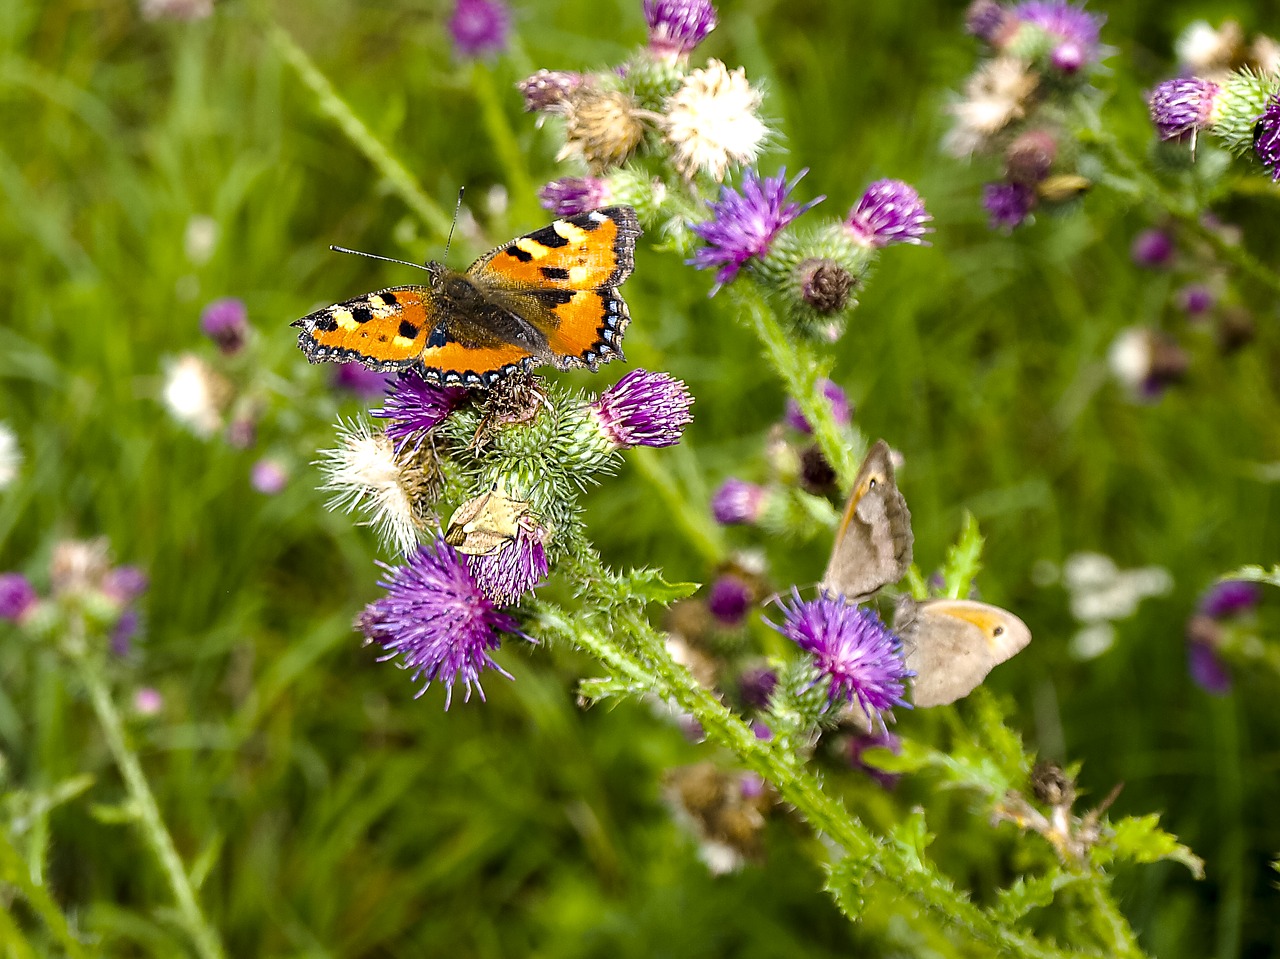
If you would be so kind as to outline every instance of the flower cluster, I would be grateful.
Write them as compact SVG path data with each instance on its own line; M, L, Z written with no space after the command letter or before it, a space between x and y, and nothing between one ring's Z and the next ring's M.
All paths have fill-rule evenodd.
M1251 155L1275 181L1280 181L1280 42L1261 34L1247 45L1239 24L1229 20L1216 29L1203 21L1188 26L1175 45L1180 63L1179 75L1155 86L1148 98L1151 119L1161 140L1190 143L1193 154L1199 133L1205 132L1236 156Z
M966 157L977 154L1000 158L1003 177L986 185L982 197L991 228L1007 232L1025 223L1039 206L1058 207L1069 203L1089 188L1090 182L1079 173L1075 146L1063 120L1074 101L1093 95L1088 82L1107 50L1099 41L1104 18L1066 0L1026 0L1008 7L994 0L973 0L967 15L967 30L985 45L987 56L967 81L963 97L950 108L955 120L944 144L953 155Z
M1188 621L1186 633L1188 670L1194 682L1207 692L1216 695L1226 695L1233 685L1231 673L1221 654L1224 647L1240 644L1232 642L1241 626L1247 626L1252 614L1262 599L1262 587L1259 583L1237 580L1222 580L1209 589L1201 599L1196 614Z
M768 177L754 167L770 133L761 117L762 95L742 70L713 59L700 68L689 65L690 56L718 23L711 0L645 0L644 12L649 31L649 44L618 68L591 74L542 70L519 83L527 110L563 121L564 140L558 158L579 164L579 172L547 183L538 194L545 208L565 217L615 202L634 206L643 224L688 255L691 266L714 271L713 293L747 272L773 296L799 332L834 340L880 250L892 244L922 244L930 219L916 190L896 179L873 183L844 220L801 230L799 219L824 198L796 201L791 197L805 171L789 180L784 169ZM698 222L705 205L711 216ZM736 187L727 182L739 170Z
M43 596L25 575L14 572L0 573L0 618L41 634L56 635L68 632L59 626L73 612L108 638L111 653L122 657L129 654L134 640L141 630L142 618L139 602L148 589L148 577L139 567L128 565L113 565L107 540L101 538L93 540L64 540L55 545L48 567L49 590Z
M386 545L406 558L397 566L384 566L386 595L370 604L357 621L360 631L427 686L436 680L447 686L446 705L455 683L482 693L479 678L485 669L498 669L490 654L499 647L499 632L521 634L516 619L502 608L514 606L545 580L578 532L577 494L597 475L614 469L621 451L639 446L659 448L676 444L690 421L692 398L683 383L664 373L634 370L595 398L545 391L535 376L515 374L482 391L436 386L414 372L401 373L389 387L383 406L371 412L381 429L362 419L339 423L339 446L321 454L331 508L360 511Z

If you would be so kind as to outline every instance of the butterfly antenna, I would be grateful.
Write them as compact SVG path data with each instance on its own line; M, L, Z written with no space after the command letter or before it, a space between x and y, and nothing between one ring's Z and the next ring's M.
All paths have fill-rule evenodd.
M425 265L365 252L334 245L330 245L330 250L337 252L362 256L382 261L404 265L424 270L428 269Z
M447 239L442 261L447 261L448 252L450 247L452 236L454 232L460 212L463 200L465 190L465 186L460 186L458 193L454 216L451 225Z

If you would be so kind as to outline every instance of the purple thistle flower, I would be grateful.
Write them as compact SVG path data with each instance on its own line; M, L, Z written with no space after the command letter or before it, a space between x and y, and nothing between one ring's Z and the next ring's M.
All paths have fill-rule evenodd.
M1001 181L985 184L983 191L983 205L989 216L990 229L1008 232L1022 224L1036 204L1035 190L1025 184Z
M903 698L906 678L915 674L905 666L901 641L871 609L847 604L843 597L820 595L811 601L802 601L797 590L792 589L792 605L779 602L784 617L782 624L769 624L815 657L816 668L830 680L829 699L833 703L839 700L858 704L874 720L883 711L897 705L908 706Z
M1036 26L1057 40L1050 56L1053 65L1064 73L1073 73L1098 57L1100 30L1105 20L1105 16L1092 14L1063 0L1029 0L1015 6L1012 11L1014 17L1021 22Z
M247 317L247 309L242 301L235 298L221 298L213 301L206 306L202 312L200 320L201 331L210 339L215 342L224 355L233 355L239 352L245 344L248 330Z
M544 208L560 217L573 216L608 205L611 198L611 192L608 185L602 178L588 177L565 177L552 181L541 188L538 193L539 199Z
M552 71L543 69L515 85L524 98L524 108L526 112L544 112L556 108L584 84L583 74L567 71Z
M1264 112L1257 122L1254 131L1254 152L1270 174L1274 182L1280 182L1280 93L1271 97Z
M1199 611L1202 615L1217 619L1227 618L1251 610L1261 601L1262 593L1261 584L1239 580L1226 580L1213 585L1200 600Z
M516 603L522 596L544 582L549 572L549 564L542 536L537 532L530 532L522 527L513 540L492 554L467 556L467 566L480 591L497 605L510 605Z
M751 723L751 727L756 740L767 741L773 739L773 731L766 723L756 720Z
M363 398L371 399L383 393L393 381L388 374L369 370L358 362L352 361L336 365L333 376L334 386Z
M38 604L38 595L28 579L20 573L1 573L0 578L0 619L19 622Z
M250 476L251 484L256 491L265 495L274 495L280 493L288 483L288 471L280 461L270 458L264 458L259 460L252 466Z
M1162 139L1168 139L1206 128L1210 125L1217 100L1223 89L1211 81L1193 77L1171 79L1158 84L1149 99L1150 116Z
M901 180L883 179L870 184L846 220L846 228L855 241L865 246L878 249L896 243L925 244L923 236L934 231L927 225L932 219L915 189Z
M675 57L689 54L717 25L716 11L709 0L644 0L644 13L649 29L649 48L655 54L666 57Z
M693 231L707 243L687 262L699 269L718 268L713 294L726 283L732 280L750 259L764 257L781 230L826 197L819 197L803 205L788 201L788 196L808 170L802 170L788 185L783 167L776 177L761 179L753 169L745 170L740 193L729 186L722 187L719 201L707 201L713 215L711 219L693 226Z
M149 583L146 573L137 566L125 565L110 569L103 578L101 590L109 599L121 606L127 605L142 596L147 590Z
M627 449L638 446L668 447L679 443L685 427L694 419L689 411L694 399L683 382L665 373L636 369L605 391L589 406L600 429L614 449Z
M965 23L967 32L985 42L994 43L1007 26L1012 18L1009 10L996 0L973 0L966 12Z
M140 630L141 624L141 617L137 610L130 608L123 611L112 628L109 639L109 647L112 654L121 658L127 656L131 651L133 642Z
M1220 696L1228 694L1232 687L1232 675L1212 644L1192 638L1187 641L1187 656L1188 672L1194 682L1208 694Z
M397 379L389 383L383 408L371 410L371 416L390 420L385 429L386 434L394 442L397 452L411 443L416 449L429 432L446 419L450 413L461 406L467 397L467 389L459 387L442 387L429 383L418 374L410 370L399 373Z
M727 626L737 626L743 621L751 604L752 596L749 584L739 577L731 574L727 574L717 578L710 588L707 599L707 608L718 621Z
M1184 311L1192 317L1198 317L1212 309L1216 301L1216 295L1206 284L1194 283L1186 286L1178 292L1178 301Z
M757 709L766 709L771 697L778 684L778 677L775 671L766 667L757 667L743 672L738 680L739 694L745 706Z
M1131 247L1131 257L1136 264L1150 268L1158 268L1166 266L1171 262L1175 252L1174 240L1166 231L1158 229L1148 229L1140 232L1135 238Z
M753 524L759 519L762 512L767 491L764 487L734 478L728 478L713 496L711 507L716 521L722 525Z
M506 4L497 0L458 0L449 24L456 55L465 58L476 58L501 52L506 48L510 22L510 14Z
M838 426L846 426L851 422L852 409L845 391L831 380L825 378L820 381L821 391L830 405L833 416ZM784 421L793 428L806 435L811 435L812 429L796 400L788 397Z
M498 631L522 635L515 619L499 611L479 587L462 558L442 537L429 547L420 545L401 566L393 567L378 563L389 574L378 583L387 590L387 595L367 605L356 624L369 641L380 643L387 651L379 661L401 656L401 666L412 671L413 680L426 679L416 696L421 696L437 679L447 686L445 709L449 709L454 684L463 683L468 701L473 688L485 699L479 680L480 672L488 667L510 678L492 659L489 652L500 647Z

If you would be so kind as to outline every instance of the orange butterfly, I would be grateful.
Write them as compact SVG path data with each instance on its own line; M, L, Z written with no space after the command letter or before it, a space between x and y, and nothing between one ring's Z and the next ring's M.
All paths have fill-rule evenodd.
M393 287L320 309L292 323L301 329L298 342L310 362L356 360L371 370L387 372L415 367L428 380L442 385L489 386L507 373L550 363L562 370L585 366L595 371L600 363L623 357L621 340L631 316L617 288L633 271L635 242L642 232L632 207L615 206L565 218L486 253L462 273L433 260L426 265L430 284Z

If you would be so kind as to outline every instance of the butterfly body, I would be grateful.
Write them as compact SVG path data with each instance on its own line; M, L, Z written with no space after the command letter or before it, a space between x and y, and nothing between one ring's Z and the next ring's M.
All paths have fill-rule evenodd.
M463 272L433 261L425 266L429 284L392 287L326 307L297 320L299 344L311 362L356 360L371 370L387 372L414 368L430 381L444 385L487 386L513 371L551 363L561 369L585 367L595 370L599 364L622 356L621 339L631 316L617 288L633 271L635 242L641 232L634 211L628 207L611 207L563 219L488 252Z

